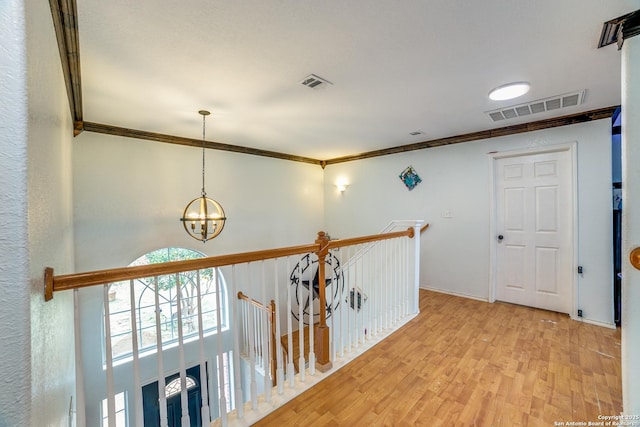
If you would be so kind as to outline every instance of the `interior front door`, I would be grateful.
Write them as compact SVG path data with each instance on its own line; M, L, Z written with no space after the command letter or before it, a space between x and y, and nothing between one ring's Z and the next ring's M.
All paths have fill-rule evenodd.
M195 366L186 370L186 384L188 400L188 409L191 427L199 427L202 425L200 408L202 403L201 399L200 366ZM167 417L168 427L181 427L182 410L181 397L180 393L181 389L180 377L178 373L165 378L165 390L167 410ZM160 420L160 415L158 381L142 386L143 399L144 421L144 427L156 427L161 425Z
M558 151L522 155L495 159L496 243L496 299L502 301L566 313L570 313L572 305L572 274L573 186L572 155L569 149Z

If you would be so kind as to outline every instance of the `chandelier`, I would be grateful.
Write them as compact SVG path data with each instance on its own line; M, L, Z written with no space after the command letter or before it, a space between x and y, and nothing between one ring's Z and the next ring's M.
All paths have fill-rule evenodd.
M188 203L180 220L188 234L195 239L205 242L214 238L220 234L225 224L226 219L224 211L221 205L216 201L207 197L205 189L205 119L211 112L201 109L198 113L202 115L203 125L202 148L202 185L201 196Z

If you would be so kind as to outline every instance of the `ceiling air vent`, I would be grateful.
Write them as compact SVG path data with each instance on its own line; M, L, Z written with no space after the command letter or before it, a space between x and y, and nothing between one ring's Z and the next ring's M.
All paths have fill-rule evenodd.
M533 101L529 103L505 107L500 109L486 112L487 115L495 122L521 117L548 111L551 111L563 108L571 107L582 104L586 90L573 92L539 100Z
M328 85L332 85L332 83L327 80L320 77L314 74L310 74L302 80L301 79L300 84L313 89L318 89L324 87Z

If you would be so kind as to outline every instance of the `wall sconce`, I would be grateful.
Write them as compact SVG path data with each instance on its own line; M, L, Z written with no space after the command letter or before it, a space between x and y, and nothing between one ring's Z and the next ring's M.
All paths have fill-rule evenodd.
M335 185L339 192L342 193L347 189L349 185L346 180L342 179L338 181L337 181Z

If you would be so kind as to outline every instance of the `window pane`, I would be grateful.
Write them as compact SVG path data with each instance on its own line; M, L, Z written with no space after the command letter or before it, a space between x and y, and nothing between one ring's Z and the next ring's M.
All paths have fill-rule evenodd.
M181 393L181 381L180 377L178 377L165 386L165 394L167 399L171 396L176 395ZM186 378L186 389L188 390L196 386L196 383L192 377L188 376Z
M122 392L115 395L115 423L116 427L127 427L126 397L125 392ZM108 414L108 400L104 399L102 402L102 423L103 427L108 427L109 423Z
M132 325L129 281L111 284L109 288L109 305L113 356L115 360L130 356L133 350L132 335L134 330L139 351L153 351L157 345L157 337L155 295L156 283L155 278L144 278L134 281L136 312L135 325ZM178 321L177 282L181 285L181 322L184 339L199 335L198 312L198 272L187 272L176 275L159 276L157 280L159 305L160 310L159 319L163 346L178 341ZM217 332L217 309L216 280L220 280L220 288L224 290L225 284L221 271L210 268L199 271L203 333ZM151 252L133 262L130 266L199 258L205 256L198 252L181 248L166 248ZM225 305L221 314L222 326L226 328L226 317L227 309ZM221 295L221 301L226 304L226 299Z

